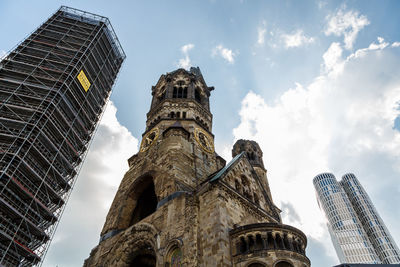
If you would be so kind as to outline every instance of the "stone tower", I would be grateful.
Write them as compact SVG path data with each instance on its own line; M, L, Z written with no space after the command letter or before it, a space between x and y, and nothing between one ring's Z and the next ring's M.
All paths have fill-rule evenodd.
M257 142L244 140L237 141L232 151L233 159L227 164L214 150L214 137L212 133L212 116L209 103L210 92L215 88L207 86L198 67L189 70L179 69L161 76L156 85L152 87L152 101L139 152L128 160L129 168L122 181L107 216L101 235L100 242L92 251L84 266L142 266L146 267L185 266L234 266L253 267L262 266L285 267L310 267L310 262L304 254L307 240L304 234L296 228L282 224L279 210L273 203L262 158L262 152Z

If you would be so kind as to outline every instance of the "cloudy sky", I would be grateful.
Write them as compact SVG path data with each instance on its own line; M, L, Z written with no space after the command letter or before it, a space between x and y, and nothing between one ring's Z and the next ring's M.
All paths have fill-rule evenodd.
M282 215L284 223L296 226L307 234L309 242L307 252L313 266L319 267L339 264L325 225L324 217L318 208L312 183L313 177L322 172L333 172L339 180L346 172L353 172L364 186L397 243L400 243L400 211L396 203L400 203L400 44L400 1L394 1L219 1L33 1L27 2L2 0L0 4L0 57L12 48L63 4L109 17L127 56L112 96L49 250L43 266L80 266L96 244L109 207L121 179L127 168L126 159L135 153L145 126L145 115L149 109L151 97L150 91L160 75L180 67L199 66L208 85L215 87L210 100L214 119L213 128L217 152L227 160L231 159L231 148L235 140L242 138L257 140L262 148L274 201L283 211Z

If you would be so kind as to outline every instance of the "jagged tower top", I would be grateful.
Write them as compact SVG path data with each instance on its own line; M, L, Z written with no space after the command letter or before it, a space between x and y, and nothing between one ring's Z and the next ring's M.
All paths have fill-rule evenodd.
M212 129L212 115L210 111L209 99L210 93L215 88L207 86L199 67L191 67L189 71L181 68L171 72L161 75L155 86L152 86L152 101L150 110L147 115L146 132L150 130L160 122L190 121L195 123L210 133Z
M151 110L159 105L163 100L168 99L185 99L197 101L199 104L209 112L210 112L209 103L209 99L210 93L215 87L208 87L203 77L199 67L191 67L189 72L182 68L176 70L162 75L161 76L156 85L152 87L152 92L153 98L151 106Z
M232 151L232 156L234 157L242 152L245 152L249 161L250 161L251 165L260 167L264 169L263 158L262 160L263 154L263 153L260 147L257 142L251 140L247 140L239 139L234 145Z

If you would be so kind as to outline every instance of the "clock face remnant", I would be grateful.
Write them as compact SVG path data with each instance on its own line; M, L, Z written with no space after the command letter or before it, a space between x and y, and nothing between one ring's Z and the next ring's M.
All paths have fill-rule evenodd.
M195 138L197 142L200 146L205 152L210 153L214 152L214 146L212 138L203 130L199 128L196 128L195 131Z
M154 144L157 139L159 135L159 130L158 128L154 128L143 137L140 148L140 152L144 152L148 150L152 144Z

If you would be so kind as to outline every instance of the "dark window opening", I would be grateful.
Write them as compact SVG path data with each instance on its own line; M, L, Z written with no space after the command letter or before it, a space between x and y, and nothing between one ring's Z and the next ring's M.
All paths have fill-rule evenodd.
M182 112L182 118L186 118L186 112Z
M284 249L284 244L282 239L280 235L278 235L280 234L276 235L276 242L279 250L280 249Z
M245 240L242 236L240 239L240 241L239 250L241 254L242 252L242 254L246 252L247 252L247 245Z
M201 103L201 98L200 93L198 89L196 89L195 92L195 100L200 103Z
M255 246L255 242L252 236L249 236L248 239L248 243L249 249L250 251L254 251Z
M180 118L180 112L177 112L176 115L177 118Z
M254 152L250 152L250 154L248 151L247 155L249 160L255 160L256 159L255 156Z
M144 189L141 193L138 198L137 203L132 215L130 225L132 225L140 221L156 211L158 201L157 200L157 196L156 196L153 182L151 181Z
M134 257L129 266L132 267L155 267L156 265L156 258L153 253L148 252L136 256Z
M265 266L259 263L253 263L248 266L249 267L263 267Z
M287 235L284 235L283 242L286 249L290 249L290 246L289 241Z
M280 261L282 262L278 262L275 266L276 267L293 267L293 265L285 261Z
M184 87L183 92L183 98L187 98L187 87Z
M273 243L275 243L273 237L271 233L268 233L267 238L267 249L273 249L275 248L275 244Z
M187 98L187 87L174 87L173 90L173 98Z
M262 239L260 234L258 234L257 233L256 238L255 250L262 250L264 247L264 243Z

